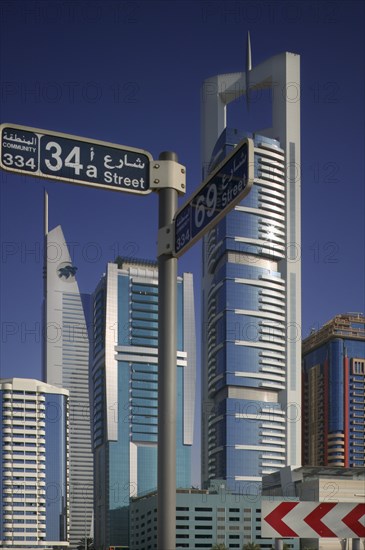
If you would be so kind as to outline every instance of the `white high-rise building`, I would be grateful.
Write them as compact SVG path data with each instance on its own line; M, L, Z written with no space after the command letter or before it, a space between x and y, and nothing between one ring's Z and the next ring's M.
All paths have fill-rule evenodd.
M16 550L47 548L69 548L69 478L68 427L68 391L36 380L14 378L0 380L0 452L2 459L0 486L0 548Z
M44 347L43 377L46 382L69 390L70 398L69 430L70 434L70 547L75 550L81 538L93 536L93 458L91 444L90 400L89 385L89 346L88 321L90 296L81 294L75 277L77 268L73 265L66 241L60 226L48 231L46 222L45 234L45 252Z
M219 478L226 479L230 489L242 492L257 492L263 475L286 465L300 466L301 462L301 334L300 189L300 76L298 55L286 52L270 58L253 68L249 58L246 73L221 74L204 82L202 109L202 134L203 166L207 174L246 134L254 140L254 183L248 196L205 237L203 252L203 328L202 388L203 414L202 439L202 481L208 483L209 479ZM226 127L226 110L229 103L243 95L253 86L256 91L270 87L272 100L272 127L249 134Z

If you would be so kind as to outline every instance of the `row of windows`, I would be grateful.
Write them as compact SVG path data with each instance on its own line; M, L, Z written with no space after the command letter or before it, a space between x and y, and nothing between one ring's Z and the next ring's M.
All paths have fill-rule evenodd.
M156 285L148 285L140 283L132 283L131 287L132 293L147 294L145 295L157 296L158 294L158 286Z

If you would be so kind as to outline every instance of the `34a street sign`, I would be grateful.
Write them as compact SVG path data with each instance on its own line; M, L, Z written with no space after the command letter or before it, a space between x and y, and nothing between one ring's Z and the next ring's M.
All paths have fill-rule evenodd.
M249 193L254 179L254 147L252 139L246 138L239 143L234 149L202 184L199 188L183 207L178 210L174 219L174 227L175 237L174 250L175 256L179 257L218 222L239 202Z
M262 500L262 521L261 536L265 538L334 538L365 538L365 504L361 503L327 502L309 502L303 501L299 502L287 501L283 502Z
M50 179L54 179L72 183L133 193L144 194L151 192L150 185L150 165L153 159L150 153L143 150L75 136L67 134L12 124L0 125L0 167L8 171Z

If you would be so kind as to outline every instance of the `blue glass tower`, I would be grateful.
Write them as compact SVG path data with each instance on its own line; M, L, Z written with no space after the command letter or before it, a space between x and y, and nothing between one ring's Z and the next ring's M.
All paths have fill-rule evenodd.
M285 256L285 205L284 182L285 167L284 152L278 141L257 134L253 136L255 151L255 181L249 195L208 234L204 250L204 306L206 331L203 387L205 408L203 423L203 444L205 452L203 460L203 475L205 479L220 478L226 479L229 487L234 491L252 492L251 484L260 481L262 475L276 470L286 464L285 422L286 410L281 398L286 379L285 281L280 265ZM218 164L246 134L237 130L225 129L213 150L211 168Z
M93 439L96 483L95 492L95 538L96 548L106 548L110 545L129 545L129 498L157 489L157 395L158 279L157 264L153 262L123 259L117 259L115 263L108 264L106 274L99 283L94 295L94 330L92 383L93 387ZM193 428L195 392L195 328L192 274L185 274L177 279L178 297L177 412L177 487L189 487L191 483L191 447L193 439Z
M300 249L301 241L300 214L300 98L297 92L300 87L300 58L296 53L283 52L253 66L251 58L251 47L248 39L246 72L215 75L204 81L202 97L202 159L204 176L245 136L244 132L227 128L227 106L242 96L246 96L247 126L254 132L254 183L249 193L232 212L204 237L203 258L203 313L202 382L203 415L202 424L202 481L208 485L211 479L224 478L230 490L245 494L261 492L261 477L285 465L301 466L301 434L300 413L301 391L301 273ZM258 132L250 100L253 88L257 92L270 89L271 114L266 117L266 126ZM288 92L295 90L295 98Z

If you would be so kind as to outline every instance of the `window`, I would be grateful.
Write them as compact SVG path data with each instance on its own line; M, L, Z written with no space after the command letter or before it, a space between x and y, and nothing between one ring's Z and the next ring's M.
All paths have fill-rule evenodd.
M353 358L352 359L352 374L364 375L365 373L365 359Z

